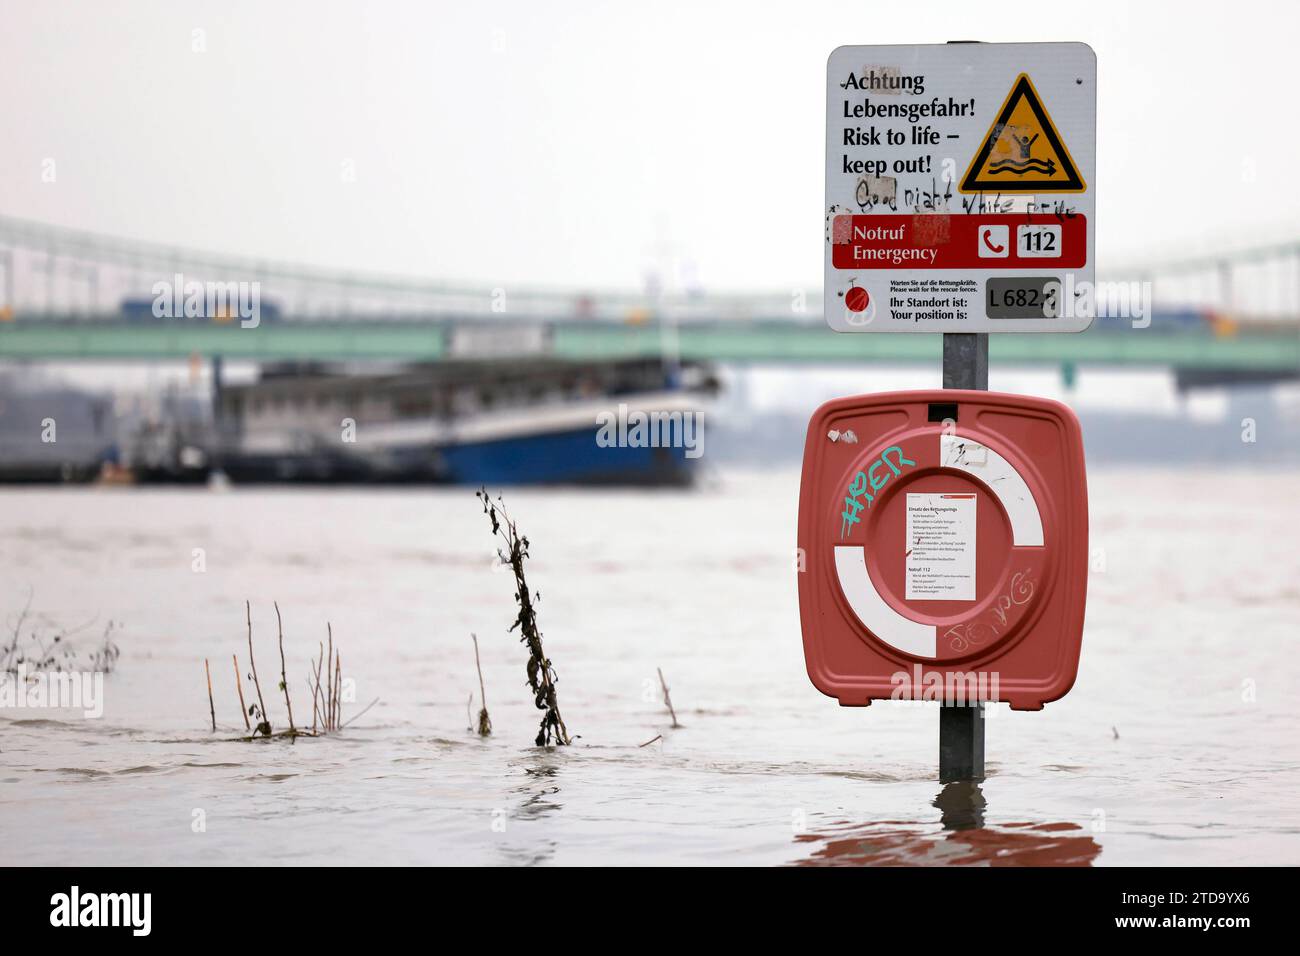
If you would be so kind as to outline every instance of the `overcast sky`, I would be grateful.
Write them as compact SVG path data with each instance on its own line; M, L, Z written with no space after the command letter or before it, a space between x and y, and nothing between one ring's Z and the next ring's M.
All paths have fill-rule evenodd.
M0 213L101 232L259 257L472 282L638 289L656 262L670 258L707 289L739 290L821 285L825 59L834 46L856 43L1083 40L1098 52L1098 249L1100 266L1300 236L1300 193L1293 184L1300 147L1295 91L1296 5L1243 2L978 4L969 2L627 3L165 2L3 3L0 178ZM51 158L56 181L41 182Z

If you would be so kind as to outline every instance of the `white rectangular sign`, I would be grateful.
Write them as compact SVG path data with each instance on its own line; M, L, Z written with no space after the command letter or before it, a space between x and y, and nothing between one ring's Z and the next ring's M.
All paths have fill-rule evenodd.
M976 596L976 496L972 494L911 493L907 495L906 600L950 600L973 601Z
M1096 57L1084 43L966 44L839 47L828 58L824 312L833 330L856 332L1078 332L1089 327L1094 313Z

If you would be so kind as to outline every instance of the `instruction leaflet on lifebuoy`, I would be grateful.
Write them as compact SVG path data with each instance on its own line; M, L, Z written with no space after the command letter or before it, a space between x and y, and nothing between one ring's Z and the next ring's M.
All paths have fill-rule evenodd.
M907 493L906 600L939 600L972 601L976 599L976 498L973 494Z

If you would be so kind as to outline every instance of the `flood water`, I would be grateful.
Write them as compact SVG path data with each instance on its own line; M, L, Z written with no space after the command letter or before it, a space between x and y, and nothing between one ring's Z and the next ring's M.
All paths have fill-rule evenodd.
M1035 714L996 708L987 727L988 780L941 789L936 778L938 714L932 705L886 703L846 710L813 689L804 672L794 573L797 472L718 475L697 491L509 491L505 500L534 547L529 573L574 747L533 747L538 718L525 683L524 650L507 630L514 617L511 576L495 569L489 525L470 489L178 490L60 488L0 490L0 615L7 635L29 596L45 633L94 621L67 641L89 650L110 618L122 656L105 680L102 719L67 710L0 710L0 864L504 864L1166 863L1182 865L1300 863L1300 658L1294 647L1300 608L1300 472L1094 470L1090 475L1093 569L1079 678L1068 697ZM357 701L343 705L345 721L377 697L376 705L332 738L245 742L230 654L248 670L243 599L252 600L258 669L273 724L283 726L273 599L285 615L287 667L297 722L311 721L305 674L330 621ZM470 632L478 633L494 736L481 740L468 730L467 697L478 689ZM670 730L655 671L662 667L683 727ZM218 732L211 733L203 659L211 660Z

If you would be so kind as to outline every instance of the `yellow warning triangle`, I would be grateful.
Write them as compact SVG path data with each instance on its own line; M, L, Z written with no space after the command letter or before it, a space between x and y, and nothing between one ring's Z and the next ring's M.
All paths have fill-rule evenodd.
M1027 74L1021 73L1017 79L964 175L959 188L960 192L1083 192L1086 185Z

